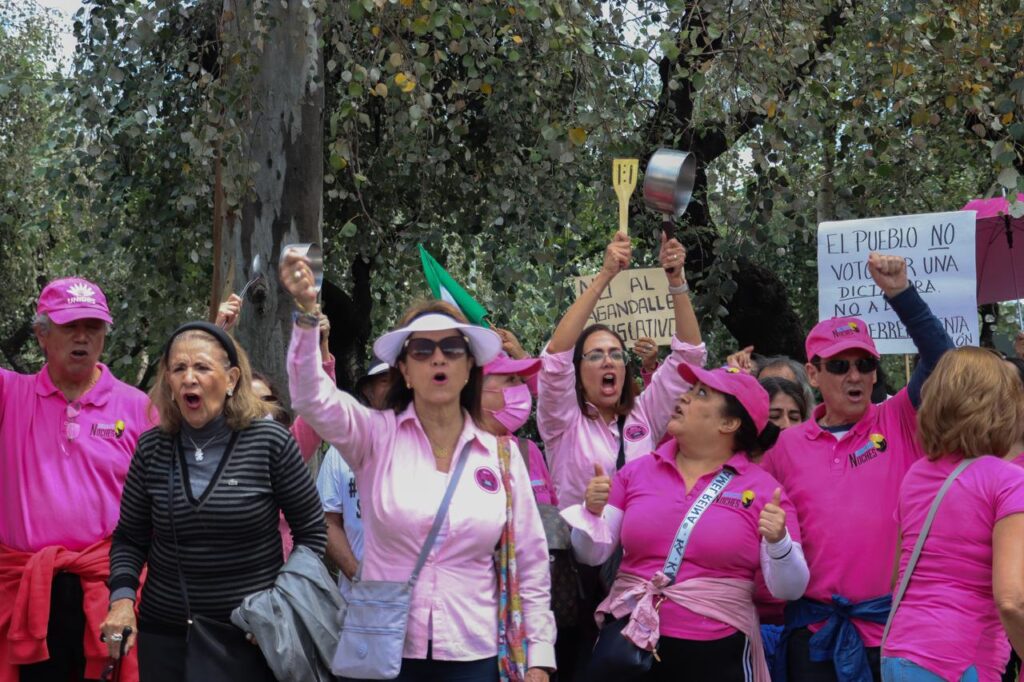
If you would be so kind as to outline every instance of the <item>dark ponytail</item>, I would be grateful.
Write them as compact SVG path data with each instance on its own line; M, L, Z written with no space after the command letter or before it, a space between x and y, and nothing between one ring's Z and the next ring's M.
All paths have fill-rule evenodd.
M774 445L781 431L778 426L769 421L759 435L753 420L738 399L731 395L722 393L725 399L724 416L728 418L736 418L740 420L740 428L735 432L733 448L734 452L744 451L750 459L756 460Z

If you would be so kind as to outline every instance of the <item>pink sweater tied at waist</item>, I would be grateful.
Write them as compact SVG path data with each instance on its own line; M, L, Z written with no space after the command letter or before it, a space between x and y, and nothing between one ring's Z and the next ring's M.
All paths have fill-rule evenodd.
M641 649L651 651L655 649L660 637L660 619L658 613L660 602L666 599L703 616L720 621L744 633L750 641L755 682L770 682L770 675L765 658L758 617L752 600L754 585L752 581L726 578L696 578L672 585L663 572L659 571L649 581L631 574L619 572L609 594L597 608L595 616L600 628L605 613L617 619L630 614L630 623L622 630L623 635Z

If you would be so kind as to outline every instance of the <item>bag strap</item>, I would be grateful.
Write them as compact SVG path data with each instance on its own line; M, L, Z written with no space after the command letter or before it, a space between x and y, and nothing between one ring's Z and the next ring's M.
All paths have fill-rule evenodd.
M175 474L179 457L179 439L175 437L173 445L171 462L168 475L167 500L169 522L173 539L174 553L180 586L184 602L188 624L192 624L192 615L187 588L182 568L176 531L174 501L174 488Z
M669 580L670 584L674 582L682 561L691 534L696 524L729 483L735 473L732 469L723 467L716 477L712 480L686 513L678 529L662 571Z
M954 481L968 466L978 458L965 458L959 464L948 476L940 488L929 510L905 570L899 586L893 597L891 608L883 633L882 646L884 646L897 609L904 595L937 511L942 500Z
M445 518L456 487L467 461L472 440L468 440L460 452L459 459L450 477L445 493L430 530L421 549L408 583L410 587L414 586L423 567L435 543L442 524Z
M530 466L529 443L528 439L524 437L518 437L517 442L520 453L528 471L530 471Z
M619 415L617 420L619 433L619 446L616 463L616 471L622 468L625 464L624 426L626 419L626 415Z

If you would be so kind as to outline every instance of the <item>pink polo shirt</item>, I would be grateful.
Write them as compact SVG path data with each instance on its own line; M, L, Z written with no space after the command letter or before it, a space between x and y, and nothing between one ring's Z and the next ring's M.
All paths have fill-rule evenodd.
M116 379L105 365L99 364L102 373L96 384L78 400L82 408L73 421L79 428L74 440L68 440L68 402L53 383L45 366L37 374L25 375L0 368L0 544L25 552L35 552L51 545L79 551L110 535L118 522L123 484L139 435L153 425L147 415L148 397L141 391Z
M537 424L545 449L560 508L582 503L586 486L594 474L594 464L599 462L610 476L614 472L619 449L619 433L617 420L605 424L596 414L596 408L588 404L596 418L585 416L577 403L572 349L557 353L549 353L546 349L541 355L542 364L539 379L537 410ZM682 361L703 365L707 356L705 344L694 346L672 337L672 351L654 373L646 389L637 397L634 408L624 423L623 435L626 462L651 452L662 438L678 398L691 386L680 377L677 368Z
M894 514L903 476L913 463L924 455L916 441L916 414L905 389L881 404L872 406L840 441L817 425L826 407L819 404L810 420L783 431L774 447L767 452L760 465L780 481L797 510L810 577L805 597L828 604L836 593L855 603L891 593L891 581L896 548L897 529ZM852 620L866 646L879 646L884 625Z
M684 481L675 464L676 443L673 439L655 451L628 464L616 474L608 504L623 512L620 540L624 552L620 570L646 580L662 569L680 524L686 513L722 468L703 476L687 495ZM700 519L692 531L676 581L680 583L695 578L734 578L753 581L760 570L761 537L758 530L760 512L780 485L773 477L748 459L745 453L737 453L725 464L736 472L722 493ZM662 635L691 640L724 639L737 631L719 620L708 618L667 600L660 608ZM795 509L783 492L782 506L787 515L786 525L793 542L800 542L800 530Z
M335 446L354 471L361 495L364 533L363 579L401 581L407 580L442 499L449 475L438 471L428 441L412 405L399 414L367 408L335 385L320 368L317 330L294 327L289 349L288 364L292 405L324 439ZM426 659L428 641L432 641L432 656L439 660L477 660L497 655L498 599L494 554L505 522L506 498L500 477L496 437L478 428L467 414L455 451L460 458L464 444L469 443L468 460L451 502L445 526L414 587L403 654L406 658ZM555 624L551 609L547 543L526 467L513 438L511 463L516 525L516 556L527 637L529 665L554 668Z
M993 526L1008 515L1024 513L1024 470L995 456L982 456L959 475L942 500L902 601L897 610L884 649L884 656L906 658L945 679L958 679L970 665L975 665L981 680L1000 680L1011 651L999 617L992 592ZM897 513L902 536L900 580L937 491L960 460L946 456L938 461L916 461L903 479Z

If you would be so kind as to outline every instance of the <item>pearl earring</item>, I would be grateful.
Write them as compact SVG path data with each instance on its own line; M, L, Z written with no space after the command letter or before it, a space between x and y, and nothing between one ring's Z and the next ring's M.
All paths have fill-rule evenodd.
M232 397L233 395L233 389L229 388L227 390L227 395L228 397Z

